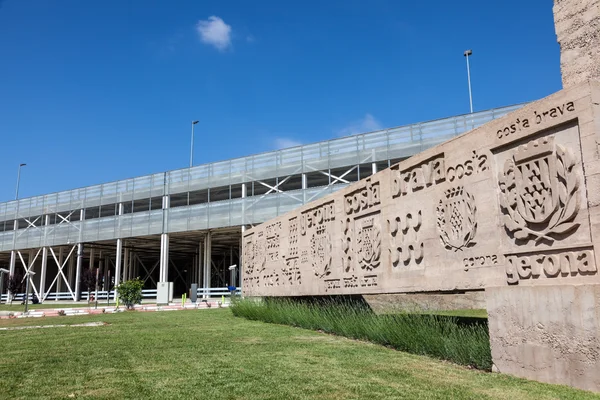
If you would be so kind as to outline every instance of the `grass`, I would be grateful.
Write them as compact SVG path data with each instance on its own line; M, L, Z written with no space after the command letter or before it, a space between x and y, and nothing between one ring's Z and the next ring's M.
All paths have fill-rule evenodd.
M327 300L316 302L303 302L286 299L273 298L260 302L249 300L240 300L234 303L232 309L234 315L260 321L294 326L331 333L355 339L365 340L415 354L426 355L485 370L491 370L492 360L486 319L463 318L419 313L390 314L376 315L368 306L357 302Z
M234 317L227 308L197 311L151 312L126 312L117 314L74 317L52 317L0 321L0 326L74 323L103 321L109 324L101 327L69 327L0 332L0 398L23 399L61 399L74 398L97 399L271 399L275 400L318 399L541 399L599 399L596 395L562 386L550 385L519 379L504 375L481 372L419 356L407 354L377 345L282 325L267 324Z

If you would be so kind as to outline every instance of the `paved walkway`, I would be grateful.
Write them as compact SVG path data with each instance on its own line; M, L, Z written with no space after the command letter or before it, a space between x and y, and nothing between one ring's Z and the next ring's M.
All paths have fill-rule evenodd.
M26 313L17 311L4 311L0 312L0 319L21 318L29 318L51 316L65 316L88 315L123 312L127 309L123 305L118 308L114 306L103 306L99 304L97 308L93 306L89 307L76 307L72 308L66 307L60 307L43 309L31 310ZM197 309L206 309L224 307L228 307L229 303L228 298L225 303L215 299L211 299L207 301L200 301L196 303L187 302L183 305L179 303L174 302L167 305L147 304L145 303L136 305L134 308L135 311L147 312L156 311L171 311Z

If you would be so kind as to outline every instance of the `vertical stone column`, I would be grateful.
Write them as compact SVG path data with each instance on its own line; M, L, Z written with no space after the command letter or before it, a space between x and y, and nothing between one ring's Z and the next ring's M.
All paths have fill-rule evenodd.
M600 0L555 0L553 10L557 40L560 46L560 62L563 86L565 88L584 82L590 79L600 79Z

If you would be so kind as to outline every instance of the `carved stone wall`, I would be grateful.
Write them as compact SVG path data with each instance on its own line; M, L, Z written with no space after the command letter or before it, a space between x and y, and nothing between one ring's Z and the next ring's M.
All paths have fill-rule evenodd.
M244 236L243 289L246 295L267 296L397 293L481 290L493 286L516 286L600 283L597 260L600 242L600 168L598 139L600 135L600 88L598 82L591 81L555 94L402 162L313 203L247 231Z
M567 87L581 83L591 79L600 79L600 0L554 0L554 16L556 33L561 53L561 68L563 87Z

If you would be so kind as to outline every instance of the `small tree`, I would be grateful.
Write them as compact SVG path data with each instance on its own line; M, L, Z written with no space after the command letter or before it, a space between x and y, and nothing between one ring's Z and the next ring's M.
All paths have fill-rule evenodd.
M82 274L81 280L81 284L82 286L88 293L87 300L89 304L90 298L90 293L95 289L96 283L96 272L95 270L85 269Z
M24 290L25 281L21 275L17 274L12 274L14 275L10 275L7 281L7 289L10 293L10 303L12 306L12 303L18 293Z
M143 282L138 278L120 283L116 288L120 301L129 309L133 309L135 304L141 304L142 298L142 294Z

